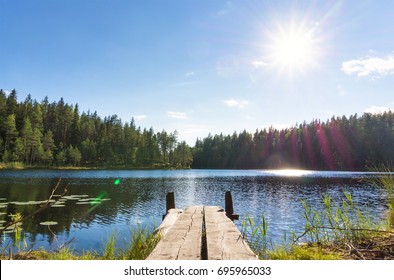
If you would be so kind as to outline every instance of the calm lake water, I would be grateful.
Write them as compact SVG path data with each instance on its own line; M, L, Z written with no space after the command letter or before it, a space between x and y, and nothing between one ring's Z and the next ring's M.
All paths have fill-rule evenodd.
M77 252L94 249L100 252L109 235L114 232L118 234L118 247L129 241L131 229L141 226L152 229L161 222L165 209L165 197L167 192L175 192L176 208L184 208L190 205L220 205L224 207L224 196L226 191L232 191L235 212L242 216L249 214L258 222L263 212L268 222L269 239L275 243L283 240L284 233L289 231L302 232L304 225L302 199L316 209L321 208L321 199L324 194L332 195L334 201L341 201L345 190L353 195L354 200L362 209L366 209L374 220L382 220L387 208L385 191L372 186L367 182L368 178L379 176L379 173L320 171L244 170L173 170L127 171L114 170L72 171L37 170L9 171L2 170L0 174L0 198L1 226L10 221L9 214L18 212L25 216L39 208L39 202L47 199L60 177L62 180L56 193L60 194L68 184L66 196L58 206L50 208L25 221L21 226L25 235L28 248L56 249L65 242L72 240L71 247ZM5 246L13 235L3 233L1 246ZM39 223L52 220L59 224L48 227ZM240 220L236 225L240 228Z

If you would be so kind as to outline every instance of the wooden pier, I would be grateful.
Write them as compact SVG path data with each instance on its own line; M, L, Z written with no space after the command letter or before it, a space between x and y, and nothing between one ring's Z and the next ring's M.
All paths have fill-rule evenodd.
M245 241L240 232L232 221L239 218L237 214L227 212L219 206L205 206L201 205L188 207L184 210L176 209L174 199L173 193L167 194L167 213L162 223L156 231L156 234L161 234L161 240L147 259L150 260L254 260L258 259L257 255L251 250ZM226 193L226 210L233 211L231 194ZM231 208L230 205L228 199L231 199Z

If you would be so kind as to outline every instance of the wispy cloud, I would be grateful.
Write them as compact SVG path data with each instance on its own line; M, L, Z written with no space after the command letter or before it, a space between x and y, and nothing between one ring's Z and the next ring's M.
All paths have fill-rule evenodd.
M346 61L342 63L341 70L345 73L349 75L355 74L359 77L369 77L375 79L394 74L394 52L386 57L369 56L365 58Z
M229 1L225 4L227 5L222 9L218 11L215 15L217 17L221 17L227 14L228 14L228 13L232 7L233 5L231 1Z
M393 110L387 107L372 106L370 107L365 110L364 109L364 113L379 114L383 114L383 113L391 110L392 112Z
M249 103L248 101L244 100L226 99L228 100L223 100L224 103L229 107L245 108Z
M147 118L147 116L145 115L137 115L132 117L136 120L142 120Z
M187 119L188 117L186 113L182 112L167 111L167 116L172 118L179 119Z
M261 60L254 60L256 61L252 61L252 63L251 63L254 68L256 68L267 67L269 64Z
M183 76L188 77L196 75L195 74L195 72L193 71L192 71L185 73L185 75Z

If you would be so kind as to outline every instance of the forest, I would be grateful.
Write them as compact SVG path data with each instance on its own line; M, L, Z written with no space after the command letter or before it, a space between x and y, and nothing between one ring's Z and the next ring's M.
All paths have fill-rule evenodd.
M95 112L79 112L78 104L74 105L66 104L62 97L58 102L49 103L47 96L41 103L32 99L30 95L22 102L18 102L16 90L12 90L7 97L4 91L0 89L0 161L5 163L12 162L19 162L29 166L63 166L118 167L159 168L190 168L192 161L192 151L185 141L177 142L177 132L167 133L166 131L156 132L152 129L142 129L136 126L133 119L129 122L124 123L115 115L102 118Z
M194 148L193 167L199 168L250 169L299 168L317 170L363 170L379 165L393 166L394 154L394 113L389 111L382 114L376 114L364 113L361 117L356 114L349 117L334 117L324 122L316 119L309 123L304 123L280 130L273 128L258 130L253 134L245 131L231 135L210 135L204 139L197 141Z
M369 114L335 117L325 121L315 120L279 130L272 127L265 129L257 130L253 133L245 131L228 135L209 135L202 139L197 139L194 147L189 147L185 141L178 141L177 132L155 132L152 128L148 129L137 127L133 119L125 123L116 115L101 118L96 112L79 112L78 104L70 105L61 98L58 102L50 103L47 97L39 103L29 95L23 102L18 102L16 90L12 90L7 96L4 91L0 89L0 163L18 162L28 166L79 166L108 168L113 167L146 168L192 168L239 169L299 168L321 170L362 170L369 166L384 164L391 166L394 158L394 113L390 111L379 114Z

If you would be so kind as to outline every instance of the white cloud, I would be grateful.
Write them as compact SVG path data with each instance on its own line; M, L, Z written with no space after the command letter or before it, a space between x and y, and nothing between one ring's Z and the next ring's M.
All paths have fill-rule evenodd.
M192 71L185 73L185 75L183 76L188 77L196 75L195 74L195 72L193 71Z
M251 63L253 67L254 66L256 68L267 67L269 64L263 61L259 60L256 60Z
M137 115L132 117L136 120L142 120L147 118L147 116L145 115Z
M249 102L245 100L237 100L233 99L230 99L222 101L229 107L233 107L244 108L249 104Z
M4 90L3 91L8 98L8 95L9 97L10 91Z
M379 114L383 114L383 113L391 110L392 112L393 110L387 107L380 107L376 106L372 106L370 107L365 110L364 109L364 113Z
M394 53L384 58L376 57L369 56L363 59L359 59L346 61L342 63L341 70L345 73L349 75L355 74L359 77L370 77L373 79L384 77L384 76L394 74Z
M186 113L182 112L180 112L168 111L167 114L167 116L172 118L179 119L186 119L188 118Z
M227 14L228 14L229 10L231 9L233 5L231 1L229 1L225 4L227 5L222 9L216 13L216 17L221 17Z

